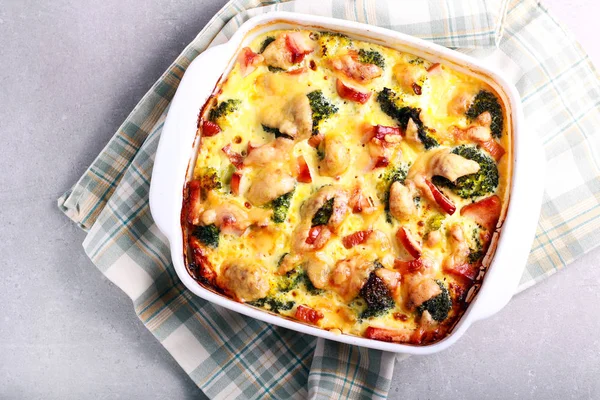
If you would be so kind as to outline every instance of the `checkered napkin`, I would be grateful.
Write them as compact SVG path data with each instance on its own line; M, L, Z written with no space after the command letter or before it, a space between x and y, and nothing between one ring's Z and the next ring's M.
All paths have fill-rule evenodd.
M226 41L245 20L254 15L273 10L283 10L337 17L372 24L407 33L471 54L501 68L516 85L522 98L530 131L522 134L538 135L545 149L547 164L545 195L536 237L519 289L524 289L558 270L597 245L600 239L600 87L597 74L588 58L569 33L539 4L531 0L466 0L458 2L447 0L317 0L285 1L233 0L225 5L161 77L135 108L106 147L76 184L57 201L60 209L88 233L83 245L92 262L113 282L130 296L140 319L172 355L194 382L210 397L233 398L386 398L391 381L394 361L393 354L318 339L269 325L214 306L188 292L178 279L171 263L167 241L154 224L148 207L148 193L154 156L170 101L188 64L208 46Z

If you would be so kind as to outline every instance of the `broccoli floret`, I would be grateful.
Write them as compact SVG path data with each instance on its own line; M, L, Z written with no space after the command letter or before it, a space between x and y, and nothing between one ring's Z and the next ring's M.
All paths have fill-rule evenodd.
M333 211L334 198L331 198L324 203L317 211L314 215L312 219L312 227L321 225L325 225L328 223Z
M468 199L469 198L485 196L495 191L498 185L499 179L499 175L497 166L494 160L474 146L462 145L452 150L453 153L478 163L480 167L479 172L458 178L454 183L445 178L440 176L433 176L433 182L435 185L447 187L462 198Z
M365 300L367 307L360 315L360 319L367 319L373 317L382 315L391 309L395 307L395 303L386 284L375 272L371 272L368 279L361 289L360 292L360 296Z
M426 150L427 150L440 145L437 141L431 134L431 130L423 124L420 118L421 109L413 107L400 105L401 101L398 95L389 88L385 88L378 93L377 100L383 112L394 119L404 131L406 129L409 121L411 118L417 127L418 137L423 144Z
M481 228L478 226L473 229L472 234L472 239L471 241L474 247L470 247L470 253L468 258L470 264L475 264L485 256L485 253L483 247L483 243L481 242L480 235Z
M419 57L412 59L408 61L409 64L416 65L423 65L425 60Z
M273 134L276 138L282 137L285 138L289 139L293 139L294 138L289 135L282 133L279 129L266 126L267 125L262 124L262 127L265 132Z
M204 168L201 174L198 178L200 185L200 193L202 200L206 199L206 197L209 191L215 189L222 189L222 184L217 172L214 168Z
M211 225L201 226L196 226L191 234L195 237L202 243L210 247L217 248L219 243L219 236L220 230L216 225L212 224Z
M223 118L235 111L236 111L241 103L241 100L235 99L230 99L223 101L210 110L209 114L208 119L213 122L218 122L218 120Z
M491 116L491 124L490 129L493 137L500 138L502 134L504 121L502 108L495 95L490 92L484 90L480 90L475 97L472 104L467 111L466 114L470 121L474 120L481 114L487 111Z
M380 197L380 198L385 206L386 220L388 223L392 223L392 219L389 207L389 199L390 189L393 183L397 181L403 184L406 178L408 171L408 165L402 164L398 166L393 166L387 169L385 173L381 177L381 179L378 185L379 192L383 194Z
M272 36L267 36L263 41L260 48L259 53L263 53L270 43L271 44L274 40L275 42L275 38Z
M267 310L271 311L275 313L280 313L280 311L287 311L292 309L295 304L295 301L283 301L267 296L268 297L261 298L257 300L246 303L253 306L263 308Z
M312 133L317 135L320 122L330 117L334 114L338 112L338 107L333 104L326 98L324 96L321 90L317 90L307 94L307 95L312 113Z
M435 281L439 286L442 292L438 295L426 301L417 308L418 313L423 313L424 311L428 311L434 320L440 322L446 319L450 310L452 307L452 301L450 296L448 290L441 281Z
M268 69L269 71L275 73L283 72L286 71L282 68L271 66L269 64Z
M439 230L440 229L445 218L445 216L441 214L435 214L428 219L426 223L426 231L427 233Z
M281 223L286 220L288 211L290 206L290 203L294 193L294 190L293 190L277 198L271 202L271 208L273 209L273 213L272 220L277 223Z
M385 68L385 60L382 54L375 50L371 49L367 50L360 48L358 58L361 63L368 64L373 64L383 69Z

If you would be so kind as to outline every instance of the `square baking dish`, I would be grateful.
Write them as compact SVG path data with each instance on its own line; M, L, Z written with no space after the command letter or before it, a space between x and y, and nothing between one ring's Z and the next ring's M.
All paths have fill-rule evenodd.
M158 227L168 239L174 267L179 278L188 289L201 298L249 317L307 334L350 344L399 353L416 354L430 354L443 350L457 341L473 322L490 316L499 311L510 299L515 291L527 260L537 224L543 192L543 152L533 133L526 130L520 99L515 87L490 67L477 60L460 53L426 41L386 29L344 20L282 12L272 12L251 19L244 23L227 43L210 48L198 56L189 66L172 101L157 150L150 188L150 204L152 215ZM507 123L512 134L513 152L510 200L500 236L496 235L496 252L481 283L476 285L468 308L449 334L442 340L426 345L413 345L384 342L366 338L336 333L308 325L237 302L202 286L189 275L185 263L185 244L183 240L181 217L184 187L187 181L199 142L197 131L198 117L204 105L218 87L221 78L227 76L235 62L238 51L259 35L272 30L295 28L325 30L343 33L351 37L407 52L433 62L442 62L461 72L476 76L492 86L502 98L506 108Z

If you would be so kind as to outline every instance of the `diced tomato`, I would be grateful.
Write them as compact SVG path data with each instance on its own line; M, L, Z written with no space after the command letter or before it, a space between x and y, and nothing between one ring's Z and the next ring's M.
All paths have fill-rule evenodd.
M319 225L311 228L305 241L307 244L312 245L316 242L323 229L325 229L325 225Z
M480 225L491 231L494 230L499 219L502 207L500 198L496 195L494 195L463 207L460 213L461 215L472 219Z
M456 211L456 208L452 201L445 196L433 183L426 179L425 178L425 182L430 190L436 202L441 209L448 214L451 215Z
M412 86L413 92L417 95L421 95L422 93L422 87L416 83L413 83Z
M319 134L312 135L308 140L308 143L311 147L316 148L319 146L322 141L324 137L323 134L319 133Z
M389 164L389 160L387 157L383 156L379 156L375 161L373 168L374 169L378 168L387 167Z
M362 104L367 102L371 96L371 92L362 92L352 87L345 84L342 80L338 78L336 82L336 87L338 95L342 98L348 100Z
M312 178L309 167L308 166L303 156L298 156L297 159L298 174L297 178L298 182L305 183L310 183L312 182Z
M447 272L459 276L464 277L470 280L474 280L478 273L478 269L475 265L468 263L462 263L464 264L457 265L450 267L447 266L443 269Z
M230 184L231 190L231 191L234 195L238 195L239 193L239 188L242 175L242 174L238 172L234 172L231 178Z
M401 343L409 341L412 335L406 330L400 330L388 329L373 327L369 326L364 333L367 338L383 341Z
M424 262L422 258L418 258L410 261L406 261L395 259L394 263L394 267L402 274L408 274L416 272L420 270L424 266Z
M350 249L356 245L364 243L369 237L373 230L368 229L370 230L358 231L346 236L342 240L343 245L346 249Z
M402 135L402 131L397 127L384 126L380 125L377 125L373 126L373 137L378 139L381 140L385 140L386 135Z
M396 236L401 245L403 246L410 255L416 259L420 258L422 251L422 245L416 239L407 227L400 227L397 232Z
M316 325L320 319L324 317L323 313L319 311L304 305L299 305L296 310L295 314L295 318L302 321L312 324Z
M428 69L427 67L427 72L429 73L436 72L440 72L441 70L441 64L439 63L433 63Z
M489 139L491 140L483 141L479 142L479 144L483 149L487 150L494 159L494 160L499 161L505 153L505 151L503 147L497 142L493 139Z
M294 69L286 72L288 73L286 74L293 75L299 75L305 73L307 70L307 68L303 67L301 68Z
M311 53L312 49L302 47L302 44L295 40L294 34L286 34L286 46L290 53L290 61L294 64L301 62L307 54Z
M228 144L222 148L222 150L227 156L232 164L238 169L242 167L243 165L243 156L240 154L231 150L231 146L232 145Z
M211 121L205 120L203 120L202 125L202 135L206 137L211 137L221 132L219 125Z
M238 57L238 63L239 61L241 71L243 76L247 76L248 75L255 70L257 65L261 63L265 59L262 55L255 53L248 47L244 47L241 51Z

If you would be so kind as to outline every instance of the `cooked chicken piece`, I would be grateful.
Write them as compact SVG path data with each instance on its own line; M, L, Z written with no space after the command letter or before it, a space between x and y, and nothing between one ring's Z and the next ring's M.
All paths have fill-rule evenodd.
M264 166L271 163L289 160L291 151L295 142L281 137L268 143L253 149L247 156L244 161L244 165L249 166Z
M267 65L277 68L285 69L286 70L303 60L305 56L313 51L313 44L308 35L302 32L292 32L290 33L281 33L273 42L268 45L262 54Z
M461 91L460 93L450 100L447 106L447 111L448 115L462 116L466 113L473 101L474 97L473 95L467 94Z
M401 275L399 272L390 270L385 268L380 268L375 271L376 275L382 279L390 291L392 296L396 302L400 303L402 302L401 287Z
M427 75L427 71L421 66L417 65L413 65L402 63L398 63L400 64L395 65L392 71L394 78L396 79L403 91L413 93L414 91L414 85L420 85L420 81Z
M268 279L268 272L264 267L259 264L247 264L240 260L234 264L230 264L225 266L219 278L219 285L225 288L234 294L239 300L247 302L256 300L265 297L268 293L270 287Z
M412 118L410 118L407 124L406 130L405 133L405 137L407 141L415 143L421 143L421 141L418 135L418 128Z
M439 231L433 231L428 233L427 235L426 242L425 242L428 247L434 247L441 241L442 237L441 233Z
M244 47L240 52L237 60L240 65L241 72L244 77L248 75L254 71L260 63L264 62L264 58L262 55L254 53L249 47Z
M277 168L273 169L269 168L265 168L258 173L253 180L246 194L246 198L255 206L262 206L279 197L284 194L288 193L294 189L296 181L291 173L281 168Z
M357 255L337 262L335 268L331 271L330 280L330 289L338 293L345 301L349 301L355 298L364 284L373 268L373 261L361 255Z
M329 200L333 198L333 207L331 216L327 225L329 227L335 232L346 217L348 213L348 193L344 190L334 186L325 186L320 189L309 199L304 204L301 209L301 215L304 221L310 221L318 210Z
M276 107L265 108L262 113L261 118L261 123L268 127L278 129L281 133L289 136L293 138L304 139L310 136L312 131L312 113L307 95L299 94L289 100L282 108Z
M322 144L324 153L324 158L320 162L320 173L323 175L332 177L339 176L347 170L351 162L350 155L350 150L343 140L340 136L335 135L325 137Z
M468 244L464 236L464 232L461 226L457 224L453 224L448 230L449 234L448 241L451 250L449 255L443 260L443 268L452 270L455 267L467 263L470 252Z
M408 304L409 308L416 308L428 300L438 295L442 292L438 284L432 278L416 276L418 277L412 277L406 281L409 295Z
M390 189L389 204L390 211L393 217L400 220L405 216L415 215L416 209L413 199L413 194L409 188L396 180L392 185Z
M451 153L450 149L442 149L435 152L431 157L429 163L429 176L442 176L453 182L460 177L478 172L480 168L479 164L472 160L467 159L456 154Z
M382 75L382 69L376 65L372 64L365 64L358 61L358 56L355 52L351 52L332 59L330 60L330 64L333 69L341 72L349 78L361 83L367 83Z

